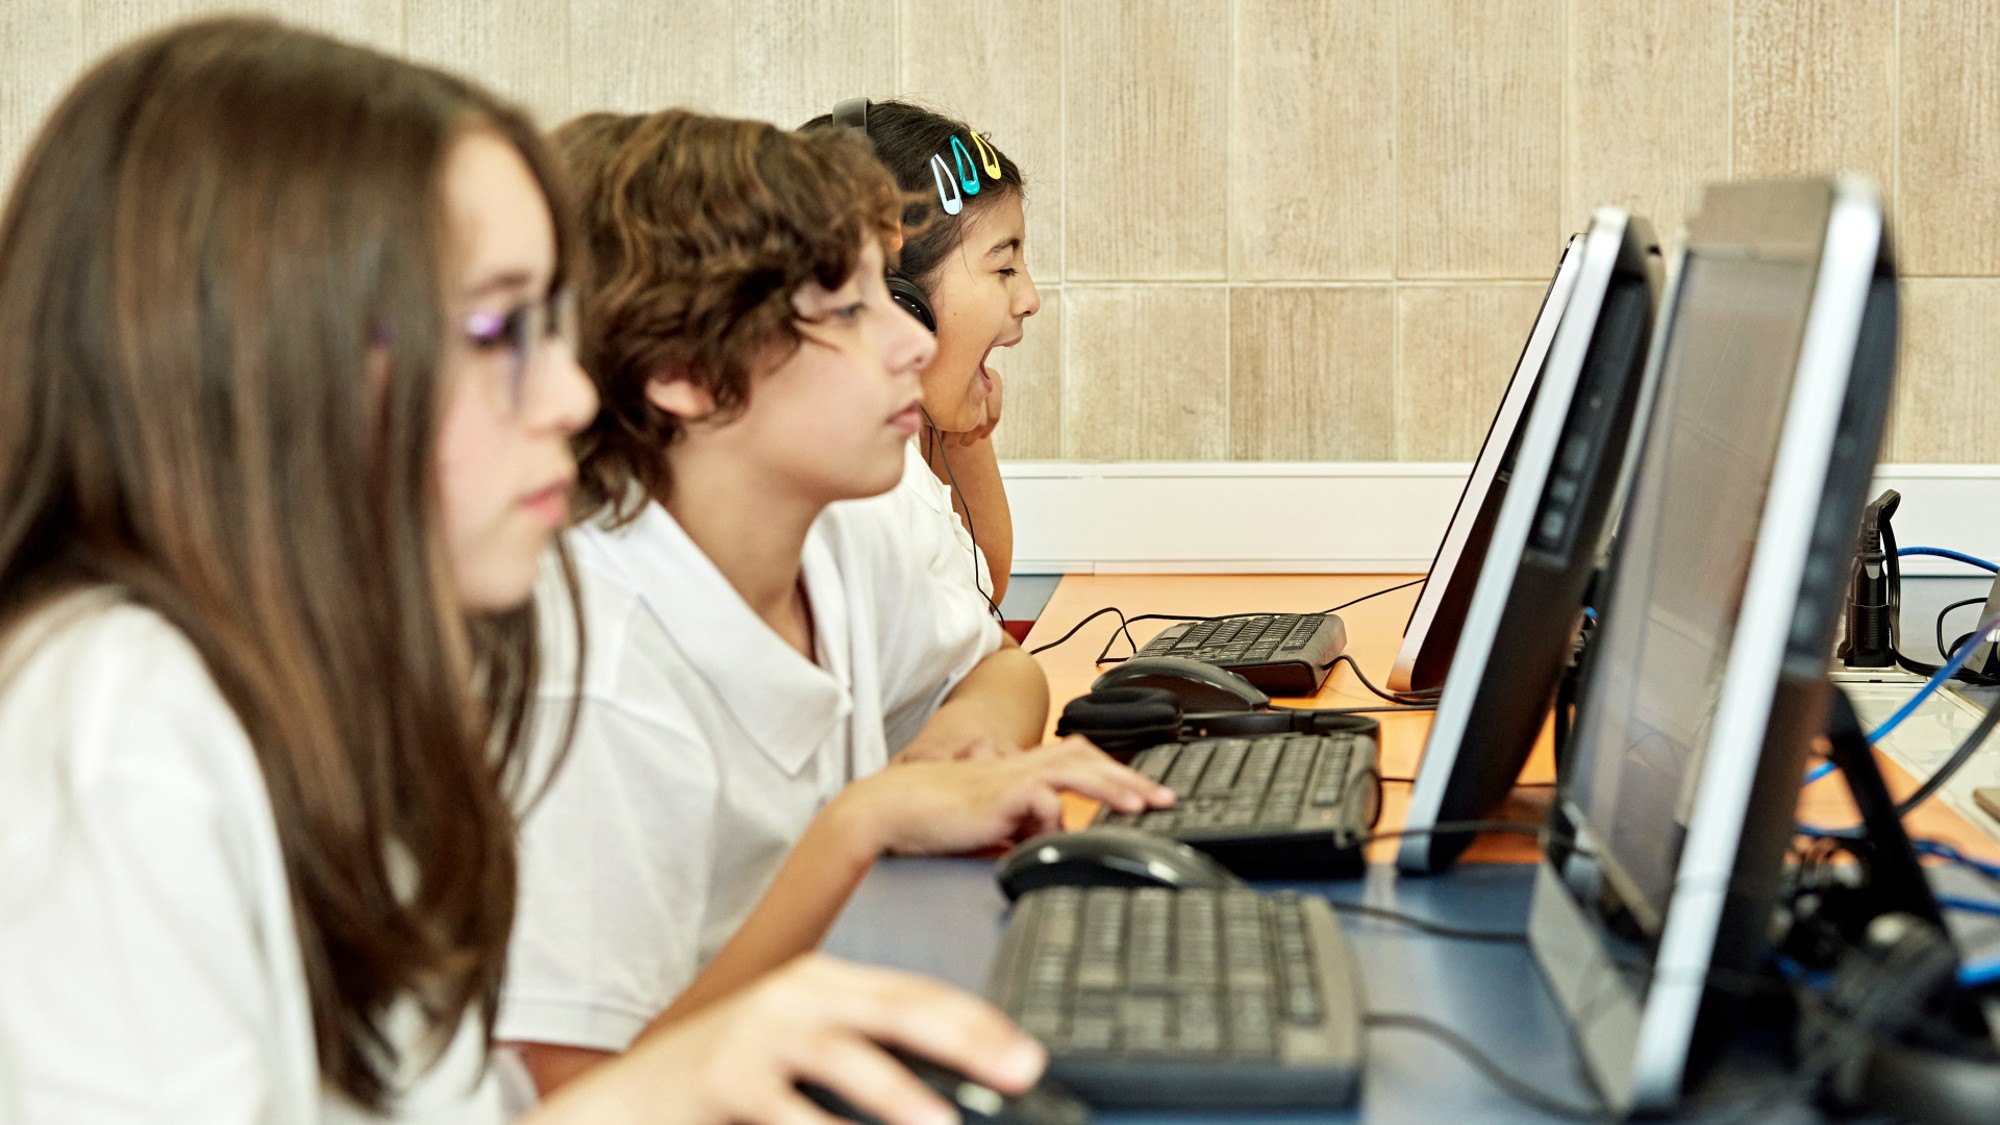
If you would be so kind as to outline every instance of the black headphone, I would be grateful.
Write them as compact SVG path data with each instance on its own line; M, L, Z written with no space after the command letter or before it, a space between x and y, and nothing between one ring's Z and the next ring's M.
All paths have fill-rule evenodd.
M1272 734L1350 732L1378 736L1379 723L1371 718L1338 710L1284 709L1220 712L1184 713L1179 699L1169 690L1151 687L1115 687L1098 689L1070 701L1063 709L1054 732L1059 736L1082 735L1113 757L1126 762L1145 749L1190 738L1223 737L1253 737Z
M919 321L934 336L937 331L937 318L927 296L921 288L909 280L890 272L884 281L892 301ZM847 98L835 104L830 116L834 125L850 127L859 130L864 136L868 135L869 98Z

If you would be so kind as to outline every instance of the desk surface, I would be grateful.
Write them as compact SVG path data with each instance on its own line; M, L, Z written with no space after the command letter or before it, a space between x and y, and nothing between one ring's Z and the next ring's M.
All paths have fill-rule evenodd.
M1421 1014L1458 1031L1513 1075L1553 1098L1579 1105L1590 1101L1567 1027L1523 944L1476 944L1428 936L1388 923L1349 915L1343 920L1365 974L1369 1011ZM829 951L853 959L920 971L981 992L1005 921L1005 906L984 860L886 860L864 881L826 943ZM1230 1117L1235 1122L1353 1121L1377 1125L1433 1125L1438 1122L1516 1123L1550 1120L1508 1097L1447 1047L1404 1030L1370 1031L1361 1100L1353 1111ZM1402 581L1399 576L1132 576L1066 577L1041 615L1027 647L1050 642L1097 608L1115 604L1128 614L1319 610ZM1524 862L1463 863L1441 877L1401 878L1387 864L1373 864L1363 880L1288 884L1337 901L1362 902L1473 929L1524 932L1534 868ZM1686 1120L1794 1124L1822 1119L1787 1092L1775 1051L1754 1045L1732 1051L1702 1088ZM1373 679L1387 674L1416 590L1411 587L1343 610L1352 653ZM1086 690L1095 673L1092 661L1117 626L1107 618L1084 628L1068 643L1040 657L1058 705ZM1383 714L1382 768L1391 776L1409 776L1420 758L1428 714ZM1912 819L1915 829L1994 854L1992 844L1945 809L1925 809ZM1820 824L1844 823L1853 816L1837 784L1809 792L1800 809ZM1313 702L1321 706L1366 705L1375 702L1343 666ZM1467 858L1497 861L1534 858L1531 840L1483 839ZM1548 790L1525 790L1504 815L1537 817L1545 810ZM1524 776L1529 782L1549 779L1551 762L1545 739ZM1390 786L1383 827L1400 824L1407 795ZM1152 1123L1196 1120L1189 1114L1105 1115ZM1933 872L1954 889L1972 889L1962 871ZM1132 629L1141 643L1163 623L1147 622ZM1909 788L1909 777L1891 768L1891 787Z
M1024 646L1030 650L1054 640L1100 607L1116 606L1128 617L1149 613L1211 615L1251 612L1305 612L1321 610L1414 579L1412 575L1128 575L1066 575L1041 613ZM1340 610L1348 635L1348 651L1377 686L1384 686L1419 589L1414 585ZM1087 625L1063 645L1037 657L1050 681L1053 719L1067 701L1086 692L1098 672L1094 659L1118 631L1117 621L1109 614ZM1380 761L1384 777L1412 777L1420 761L1431 718L1428 712L1375 715L1382 723ZM1948 840L1968 854L2000 862L2000 844L1934 800L1914 812L1907 822L1913 835ZM1554 765L1546 731L1507 806L1495 812L1500 819L1545 820ZM1857 816L1843 786L1834 781L1804 791L1798 813L1803 822L1829 826L1855 823ZM1281 701L1294 706L1342 707L1380 705L1346 665L1339 666L1315 698ZM1531 862L1540 854L1532 838L1488 835L1475 842L1464 857L1467 862ZM1380 829L1391 830L1404 824L1409 786L1386 784ZM1917 783L1898 765L1877 755L1892 792L1900 795L1914 789ZM1142 643L1171 622L1148 621L1131 626L1132 637ZM1394 841L1380 841L1371 848L1371 859L1385 861L1393 857ZM1121 636L1112 647L1113 656L1129 653ZM1090 806L1075 806L1072 815L1087 815Z
M1371 1013L1411 1013L1435 1020L1464 1036L1501 1066L1548 1096L1575 1105L1592 1104L1565 1024L1524 945L1472 943L1427 936L1387 923L1346 915L1343 924L1364 972L1365 1003ZM894 859L881 862L858 889L824 946L836 956L925 973L981 994L1004 926L1006 904L992 880L990 862L970 859ZM1368 1125L1435 1125L1453 1122L1505 1125L1553 1120L1511 1099L1446 1046L1404 1030L1370 1030L1359 1107L1338 1113L1326 1111L1228 1115L1235 1125L1291 1125L1306 1122L1364 1122ZM1278 884L1339 901L1362 902L1464 927L1506 932L1525 930L1532 866L1502 863L1461 866L1445 877L1399 879L1392 867L1377 864L1359 881ZM1773 1050L1739 1050L1705 1083L1687 1121L1786 1125L1821 1121L1821 1117L1786 1094L1786 1081ZM1204 1120L1193 1113L1099 1114L1102 1120L1168 1125Z

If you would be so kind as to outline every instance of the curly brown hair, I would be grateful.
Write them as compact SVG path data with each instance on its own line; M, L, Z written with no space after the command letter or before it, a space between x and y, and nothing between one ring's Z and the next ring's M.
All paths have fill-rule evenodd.
M582 517L608 512L614 524L636 516L635 481L650 498L666 498L672 486L665 452L686 430L682 421L648 401L647 385L661 376L688 380L712 396L721 420L741 410L749 399L753 373L779 364L803 342L792 297L807 281L835 289L853 275L869 238L890 245L897 232L902 197L863 137L849 133L797 134L766 123L671 110L645 115L588 114L563 124L551 138L567 164L592 263L580 293L579 359L594 381L601 401L599 416L577 439Z

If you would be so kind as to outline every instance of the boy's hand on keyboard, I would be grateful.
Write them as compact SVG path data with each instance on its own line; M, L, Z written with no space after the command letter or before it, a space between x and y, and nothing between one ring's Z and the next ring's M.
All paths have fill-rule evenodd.
M850 785L836 800L845 814L860 819L884 852L907 854L947 854L963 852L1061 829L1063 791L1102 801L1123 813L1173 805L1172 791L1114 760L1083 739L1074 737L1021 753L980 760L920 762L874 774Z

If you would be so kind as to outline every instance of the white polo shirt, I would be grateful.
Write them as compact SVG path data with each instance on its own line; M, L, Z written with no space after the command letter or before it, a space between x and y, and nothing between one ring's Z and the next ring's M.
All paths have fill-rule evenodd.
M913 437L906 446L906 466L897 487L879 497L843 502L840 506L881 506L897 514L891 517L906 525L911 542L932 573L952 584L961 585L984 607L993 590L989 562L953 506L950 489L930 471Z
M829 507L810 529L802 555L804 588L812 609L816 660L808 661L762 621L663 507L650 501L634 521L613 531L589 524L566 535L579 569L588 648L576 735L560 773L524 820L521 894L498 1037L619 1051L675 998L740 926L815 813L845 783L884 767L973 666L999 647L1001 630L973 597L932 577L889 505L846 504ZM574 653L564 651L572 611L551 566L538 593L545 647L541 719L545 740L573 697Z
M186 638L159 615L97 591L52 606L14 632L0 656L0 1123L338 1123L378 1121L320 1083L311 1011L279 841L261 771L244 731ZM435 1068L415 1080L391 1120L466 1124L504 1121L498 1082L487 1067L479 1020L467 1018ZM392 1013L392 1028L413 1063L422 1029L412 1004Z

